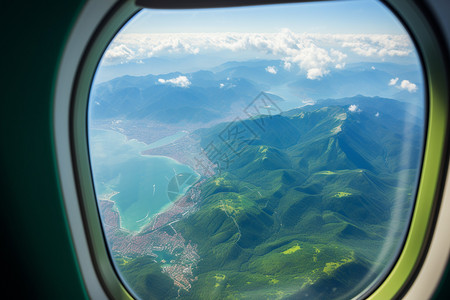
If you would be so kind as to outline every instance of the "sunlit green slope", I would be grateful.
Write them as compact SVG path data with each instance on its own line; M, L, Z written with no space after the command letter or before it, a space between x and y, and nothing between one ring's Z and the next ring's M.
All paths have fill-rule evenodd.
M217 167L215 176L202 178L196 210L158 230L167 234L169 238L177 236L194 245L199 258L195 265L189 288L179 288L170 282L182 273L172 273L170 279L153 256L131 257L114 251L120 272L140 298L170 299L176 295L188 299L277 299L281 298L346 299L356 296L386 271L401 246L404 232L406 231L414 197L423 137L420 118L404 104L390 99L357 97L336 100L325 100L315 105L292 110L278 115L262 115L195 131L204 152Z
M202 145L206 150L212 143L220 153L228 153L227 160L215 160L221 169L203 185L201 207L196 213L176 224L176 230L198 245L201 259L197 271L198 279L185 296L194 299L228 298L297 297L308 294L321 298L354 296L354 288L374 279L389 261L401 243L401 235L407 224L414 187L411 181L418 167L417 163L420 153L421 131L416 127L412 127L415 137L403 130L403 115L393 116L386 113L386 104L398 104L384 99L374 108L348 110L350 106L319 107L280 116L264 116L234 124L222 124L210 129L201 131ZM401 145L406 137L414 137L407 154ZM225 135L226 128L233 128L239 135ZM384 246L390 255L378 257Z

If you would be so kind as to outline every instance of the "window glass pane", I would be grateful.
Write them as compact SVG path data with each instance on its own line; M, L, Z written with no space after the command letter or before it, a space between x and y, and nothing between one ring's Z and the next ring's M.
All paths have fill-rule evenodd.
M391 268L401 249L410 222L419 176L424 140L425 84L418 55L408 34L391 12L376 1L340 1L230 8L182 10L143 10L131 19L110 43L101 60L91 89L88 113L88 135L92 171L100 216L114 267L130 292L139 299L166 298L207 299L349 298L360 295L380 282Z

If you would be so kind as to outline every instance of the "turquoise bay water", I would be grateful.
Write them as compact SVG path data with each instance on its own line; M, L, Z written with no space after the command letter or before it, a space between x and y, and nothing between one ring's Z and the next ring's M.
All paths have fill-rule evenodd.
M191 168L168 157L160 156L151 156L141 155L142 151L150 148L147 144L133 140L128 140L124 134L110 130L89 130L89 143L94 183L97 199L105 199L111 192L119 192L111 197L121 216L121 227L131 231L137 231L150 220L152 216L168 206L173 198L173 188L168 188L169 182L173 182L173 178L182 174L192 174L197 180L200 176ZM178 133L172 137L167 137L156 145L161 146L165 143L169 143L183 135ZM179 187L179 196L183 195L196 180Z

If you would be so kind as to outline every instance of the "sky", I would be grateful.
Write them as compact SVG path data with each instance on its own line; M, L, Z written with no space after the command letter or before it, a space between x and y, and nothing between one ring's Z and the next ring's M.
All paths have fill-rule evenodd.
M175 33L184 32L188 33L209 32L251 32L255 33L266 32L278 32L284 28L288 28L294 32L303 33L346 33L405 34L404 30L399 26L392 26L399 24L391 12L377 1L365 0L353 0L349 1L331 1L295 4L285 4L245 7L213 9L171 10L145 10L140 13L124 28L123 33Z
M407 64L417 63L418 59L409 36L400 23L388 9L376 0L354 0L346 1L320 2L212 9L168 10L144 9L132 18L115 37L104 54L97 77L102 81L123 75L143 75L160 72L185 72L211 68L227 61L242 61L252 59L275 59L283 61L285 70L300 69L308 79L319 80L336 69L344 69L347 63L362 62L391 62Z

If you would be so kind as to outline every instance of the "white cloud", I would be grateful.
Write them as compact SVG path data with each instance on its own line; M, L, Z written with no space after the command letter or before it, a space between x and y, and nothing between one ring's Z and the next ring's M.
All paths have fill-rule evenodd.
M337 63L338 62L335 66L336 69L343 69L345 66L345 62L343 62L346 57L347 59L347 55L340 51L336 50L332 48L330 50L331 57L332 55Z
M345 67L346 60L349 52L366 57L377 57L381 59L388 57L409 55L413 51L412 43L407 35L355 34L317 34L295 33L286 28L277 33L179 33L153 34L136 33L122 34L117 35L105 53L102 63L107 64L116 64L158 56L170 54L194 54L209 53L219 51L256 51L284 61L284 69L289 70L295 65L310 79L319 79L330 72L334 68L341 69Z
M345 34L343 35L336 35L336 40L340 40L342 43L342 47L349 48L353 52L361 56L369 57L404 56L408 56L413 50L412 44L410 38L406 35L373 34Z
M398 83L399 78L397 77L398 78L394 78L390 79L389 86L393 86L396 85L397 81Z
M277 68L276 70L275 66L267 66L265 69L268 73L275 74L273 75L277 74Z
M290 71L292 66L292 64L290 62L286 61L284 61L284 69L288 71Z
M349 106L348 110L351 112L359 112L362 110L358 109L358 106L354 104L353 104Z
M166 80L161 78L158 79L158 82L162 84L167 84L169 83L179 87L188 88L191 83L187 77L185 76L178 76L178 77Z
M389 83L389 86L397 86L395 87L402 90L406 90L411 93L416 92L418 89L417 85L413 83L408 80L402 80L400 84L398 85L396 85L399 80L399 79L397 76L396 78L392 78Z
M305 106L312 105L316 104L315 103L315 101L311 99L304 99L303 101L302 99L302 103L303 105L299 107Z
M288 48L284 50L286 55L283 60L294 64L298 65L300 69L306 71L308 79L319 79L325 75L329 73L329 69L337 60L332 58L327 50L318 46L311 40L306 39L296 44L295 48Z
M124 44L115 44L113 43L106 51L104 56L106 60L115 61L113 60L118 60L119 62L123 62L134 58L136 55L135 51L134 51L128 47Z
M412 93L417 91L417 89L418 89L416 84L412 83L411 82L407 80L403 80L400 85L399 88L401 89L408 90L408 92Z
M307 71L307 78L312 80L321 78L322 77L326 74L330 73L329 72L328 70L324 70L320 68L312 68Z

